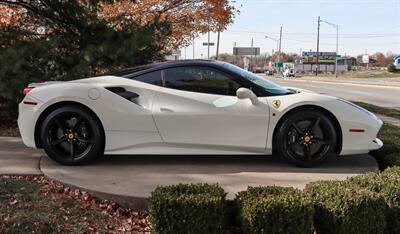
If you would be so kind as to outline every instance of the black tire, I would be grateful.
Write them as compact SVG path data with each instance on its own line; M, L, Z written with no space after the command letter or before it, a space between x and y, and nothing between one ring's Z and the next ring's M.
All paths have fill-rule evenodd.
M286 117L278 127L278 131L276 135L275 147L279 155L286 159L290 163L299 167L312 167L320 164L326 160L329 156L333 154L337 141L337 136L335 128L331 120L326 115L319 111L309 110L301 110L293 113Z
M44 120L41 129L40 135L41 142L44 149L48 156L58 163L65 165L78 165L86 163L100 157L104 154L104 135L102 127L97 118L87 111L77 106L65 106L52 111Z

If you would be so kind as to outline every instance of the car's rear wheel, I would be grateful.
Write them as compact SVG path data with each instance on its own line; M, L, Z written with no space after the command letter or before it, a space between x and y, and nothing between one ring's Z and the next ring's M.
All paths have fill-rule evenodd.
M285 118L278 128L277 137L275 146L279 154L288 161L293 164L300 167L310 167L315 166L323 162L332 154L337 143L337 135L332 121L324 114L318 111L305 110L303 111L298 111Z
M41 129L41 141L44 149L48 156L58 163L65 165L76 165L86 163L103 155L104 153L104 136L101 125L94 116L82 108L74 106L68 106L59 108L50 113L44 120Z

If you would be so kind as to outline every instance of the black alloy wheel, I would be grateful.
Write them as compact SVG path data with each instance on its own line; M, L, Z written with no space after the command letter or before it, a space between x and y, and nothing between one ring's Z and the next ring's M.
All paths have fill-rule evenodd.
M334 125L333 125L331 120L325 115L318 111L306 110L296 112L285 118L281 125L279 126L278 131L276 145L278 153L292 164L301 167L313 167L325 161L334 151L337 141L337 137Z
M87 111L75 106L67 106L55 110L46 117L42 125L41 134L41 141L44 149L50 158L59 163L65 165L76 165L88 162L103 155L104 153L104 138L101 127L97 120L90 114Z

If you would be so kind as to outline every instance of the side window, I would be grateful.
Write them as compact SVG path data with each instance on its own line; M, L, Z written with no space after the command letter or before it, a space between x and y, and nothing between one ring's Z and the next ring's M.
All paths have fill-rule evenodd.
M213 94L222 95L236 96L236 91L240 86L240 85L221 72L211 68L205 67L191 67L182 67L172 68L164 70L165 87L170 88L187 91Z
M137 76L132 78L134 80L140 81L146 83L154 85L162 86L161 75L161 71L154 71L156 72L152 72Z

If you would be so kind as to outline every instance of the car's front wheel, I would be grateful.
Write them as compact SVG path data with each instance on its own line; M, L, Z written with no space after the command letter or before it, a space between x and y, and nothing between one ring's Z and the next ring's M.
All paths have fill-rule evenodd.
M337 143L337 135L332 121L324 114L318 111L308 110L298 111L285 118L278 128L277 137L275 144L278 153L289 162L300 167L311 167L319 164L326 160L334 151L334 149Z
M48 156L58 163L65 165L76 165L86 163L103 155L104 153L104 136L100 124L96 118L85 109L75 106L65 106L57 109L51 112L44 120L41 129L41 141L44 149Z

